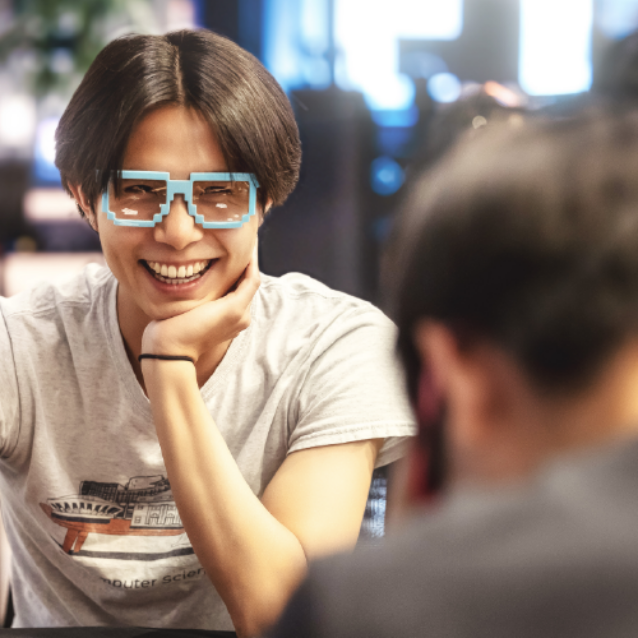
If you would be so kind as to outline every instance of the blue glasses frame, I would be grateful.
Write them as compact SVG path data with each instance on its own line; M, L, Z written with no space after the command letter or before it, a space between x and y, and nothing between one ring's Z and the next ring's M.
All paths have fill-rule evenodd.
M118 173L122 179L138 179L161 180L165 181L167 185L166 203L160 205L160 212L154 215L153 220L125 220L116 218L114 213L110 209L108 188L102 193L102 210L115 225L135 227L153 227L169 214L171 202L177 194L182 194L187 204L188 212L196 222L206 229L223 229L238 228L244 225L256 213L256 193L259 184L254 174L231 172L191 173L189 180L171 180L169 172L123 170ZM250 187L249 198L249 210L239 221L214 222L207 222L202 215L198 214L196 205L192 203L194 182L199 180L212 181L247 181Z

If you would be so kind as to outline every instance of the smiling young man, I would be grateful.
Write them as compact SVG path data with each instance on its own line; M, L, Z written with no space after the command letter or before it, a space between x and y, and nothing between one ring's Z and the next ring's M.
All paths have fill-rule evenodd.
M109 269L91 268L61 287L44 286L0 303L0 480L4 518L14 554L13 587L17 626L116 625L233 629L243 636L255 635L274 620L306 569L307 559L356 543L373 467L396 459L414 427L394 360L394 328L376 308L295 273L278 279L259 274L256 249L258 228L270 207L282 203L297 181L300 151L295 121L285 94L257 60L226 39L205 31L185 31L161 36L130 36L114 41L99 54L67 108L57 132L57 162L63 182L100 238Z
M243 274L255 251L258 230L264 213L254 214L240 228L218 228L212 231L195 222L188 212L188 204L183 195L176 195L170 206L171 214L153 227L122 227L95 213L96 203L85 196L80 185L69 183L69 188L95 230L99 232L104 255L111 271L119 283L117 305L121 333L131 353L131 362L139 380L143 383L139 358L143 332L151 319L157 321L183 314L206 302L214 301L224 296ZM198 111L183 105L170 105L157 108L146 115L132 131L122 163L122 170L168 172L173 180L188 180L193 173L227 173L226 161L210 125ZM197 356L197 372L202 382L209 378L228 348L230 340L215 342ZM126 191L152 190L159 181L127 179L121 186ZM132 200L139 204L141 193L136 193ZM222 211L226 214L228 204L222 203ZM273 204L270 200L265 203L266 211ZM208 188L220 188L205 182ZM258 275L251 282L258 285ZM125 209L130 217L132 211Z

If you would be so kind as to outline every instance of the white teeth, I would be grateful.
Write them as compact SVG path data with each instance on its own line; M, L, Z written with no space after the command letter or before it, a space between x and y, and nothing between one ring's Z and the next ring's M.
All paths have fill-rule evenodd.
M173 265L160 264L159 262L151 262L147 262L149 268L162 278L172 281L166 283L183 283L196 276L204 270L208 265L209 261L196 262L187 266L181 266L177 267Z

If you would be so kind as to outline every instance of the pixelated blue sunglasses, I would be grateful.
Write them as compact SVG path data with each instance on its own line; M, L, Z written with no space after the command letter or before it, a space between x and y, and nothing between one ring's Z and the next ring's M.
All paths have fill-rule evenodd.
M177 194L182 194L187 204L188 212L204 229L221 229L240 228L256 213L256 192L259 185L253 173L191 173L189 180L172 180L168 172L122 170L120 174L120 188L116 190L112 179L102 196L102 209L116 226L153 227L169 214L171 202Z

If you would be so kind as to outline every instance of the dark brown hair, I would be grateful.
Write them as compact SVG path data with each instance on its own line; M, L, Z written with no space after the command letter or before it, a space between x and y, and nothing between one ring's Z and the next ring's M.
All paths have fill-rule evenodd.
M410 394L416 402L421 363L413 341L413 332L420 319L432 319L448 325L462 340L487 339L511 355L538 389L555 394L582 390L594 381L610 354L638 331L638 112L596 111L559 121L529 122L517 129L503 125L487 126L482 134L455 147L436 168L420 178L404 205L403 218L388 257L388 282L395 297L392 312L399 326L399 350L406 368Z
M226 38L206 30L184 30L163 35L129 35L114 40L99 53L72 98L60 121L56 134L56 166L60 169L63 187L69 192L69 184L78 184L92 203L106 189L110 175L121 169L128 140L136 124L153 109L169 105L181 105L198 110L209 123L215 133L229 171L254 172L260 185L258 196L262 207L269 198L275 206L283 203L297 182L301 155L298 131L291 106L280 86L256 58Z

